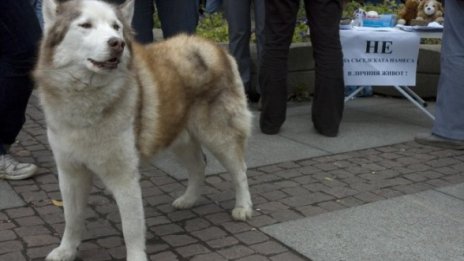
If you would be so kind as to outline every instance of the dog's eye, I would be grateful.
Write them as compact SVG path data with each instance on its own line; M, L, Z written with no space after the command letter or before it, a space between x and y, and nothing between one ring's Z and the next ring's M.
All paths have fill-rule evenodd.
M92 24L90 22L86 22L78 25L83 28L88 29L92 27Z
M115 22L112 26L114 30L118 31L120 28L121 27L117 24Z

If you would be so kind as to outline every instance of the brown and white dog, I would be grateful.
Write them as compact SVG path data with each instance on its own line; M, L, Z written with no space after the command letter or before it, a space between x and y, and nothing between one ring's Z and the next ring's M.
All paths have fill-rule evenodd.
M428 23L433 22L440 22L440 23L444 21L444 8L442 4L437 0L421 0L418 6L417 11L417 15L416 19L422 21L424 21Z
M47 256L46 260L74 260L81 240L84 227L84 211L91 186L93 174L97 175L112 193L119 207L127 252L127 260L135 261L146 260L145 247L145 227L138 168L140 159L148 158L164 149L171 148L189 171L188 186L184 194L173 202L173 206L181 209L193 206L200 195L200 187L204 180L205 162L201 147L211 151L231 174L236 192L236 203L231 215L237 220L246 220L252 216L252 204L248 187L244 157L246 143L251 127L251 116L235 61L227 52L208 41L197 37L181 35L159 43L144 46L134 42L129 22L132 18L134 0L129 0L119 7L95 0L79 0L60 2L53 0L43 0L45 31L38 64L34 73L39 87L39 95L46 118L48 138L56 161L63 200L66 225L61 244Z

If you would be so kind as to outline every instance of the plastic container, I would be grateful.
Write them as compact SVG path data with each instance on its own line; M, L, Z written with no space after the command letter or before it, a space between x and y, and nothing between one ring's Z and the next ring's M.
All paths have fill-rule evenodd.
M396 24L396 15L392 14L383 14L376 17L365 17L363 20L363 26L366 27L394 27Z

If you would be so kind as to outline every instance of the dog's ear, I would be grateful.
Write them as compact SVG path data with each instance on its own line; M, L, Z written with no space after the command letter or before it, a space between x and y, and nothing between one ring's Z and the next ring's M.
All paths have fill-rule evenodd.
M441 2L437 2L438 8L438 10L443 12L444 14L444 8L442 3Z
M126 0L124 3L119 6L120 10L127 22L130 24L132 21L133 16L134 12L134 0Z
M44 27L48 27L50 25L55 21L57 14L57 12L58 4L56 0L43 0L42 7L42 11L44 22Z

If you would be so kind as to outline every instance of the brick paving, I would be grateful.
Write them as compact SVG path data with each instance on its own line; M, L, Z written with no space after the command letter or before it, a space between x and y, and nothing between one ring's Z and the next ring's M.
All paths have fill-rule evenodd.
M464 182L464 151L455 151L422 146L412 142L399 144L254 168L248 171L249 181L255 209L253 220L246 222L233 222L229 214L233 206L234 195L228 174L213 175L206 179L205 193L197 206L189 210L174 210L170 204L186 188L185 180L176 180L157 168L150 166L143 166L141 183L143 191L147 230L147 253L150 260L193 260L206 261L230 260L251 261L258 260L287 261L308 260L262 232L260 228L269 225L360 205L435 188ZM60 199L57 176L51 152L47 142L43 115L37 105L36 97L32 96L28 111L28 120L13 151L21 161L34 162L40 166L40 174L32 179L8 182L28 205L0 211L0 261L42 260L49 251L58 245L64 226L63 210L53 205L50 199ZM118 211L114 201L100 181L96 180L91 193L86 223L87 231L79 251L78 260L124 260L125 251Z

